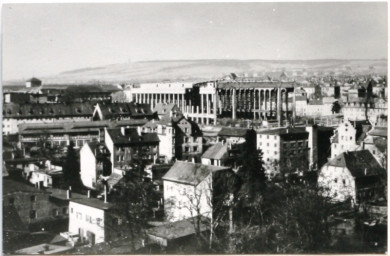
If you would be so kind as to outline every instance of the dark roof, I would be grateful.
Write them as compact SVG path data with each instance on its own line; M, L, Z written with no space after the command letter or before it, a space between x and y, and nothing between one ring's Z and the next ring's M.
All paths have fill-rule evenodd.
M284 140L298 140L307 139L309 135L309 134L305 129L305 127L293 127L295 128L290 127L288 128L282 128L272 129L260 131L257 133L261 134L270 135L275 135L279 136Z
M161 141L159 139L157 133L146 133L141 136L141 140L144 142L153 142L157 143Z
M169 111L173 110L176 105L173 103L157 103L154 108L154 111L158 113L159 115L168 114L169 114Z
M196 186L197 185L213 172L224 170L228 170L231 168L227 167L219 166L205 165L197 163L186 162L180 161L176 161L174 165L170 169L161 179L176 182L183 183Z
M99 104L99 106L102 112L104 118L107 119L115 118L120 116L125 117L137 117L135 118L144 117L152 117L154 113L152 111L149 104L142 104L131 102L129 103L113 103Z
M368 176L380 175L385 174L386 171L384 170L373 156L368 150L364 150L360 151L345 152L337 156L329 161L327 165L346 168L350 171L353 177L358 178ZM367 171L365 175L365 170Z
M224 127L219 131L218 136L238 137L245 137L249 129L243 128L236 128Z
M144 143L157 143L160 141L158 137L157 133L147 133L140 136L135 128L125 129L125 134L122 134L121 128L114 128L112 129L107 129L107 131L112 139L114 144L119 145L132 145L134 144L143 142Z
M45 190L51 193L50 196L52 198L54 198L62 200L71 200L69 199L67 199L67 190L55 188L49 188ZM83 194L76 193L72 191L71 194L71 199L82 199L88 198L87 195L83 195Z
M137 130L133 128L129 129L125 129L125 134L122 134L122 132L121 128L111 128L113 129L108 129L106 130L110 136L114 144L130 144L139 142L140 139L138 134Z
M168 240L172 240L196 234L195 226L196 228L195 223L197 223L197 218L201 218L200 219L199 231L202 232L206 231L210 229L210 221L208 218L202 216L194 217L187 219L179 221L173 222L159 226L151 228L146 231L148 235L156 236Z
M202 156L202 158L213 159L217 159L217 160L221 159L226 155L228 151L227 145L228 144L219 142L215 144L206 150Z
M104 143L98 142L88 142L87 144L90 148L92 152L97 159L101 159L106 157L110 155L108 149Z
M368 132L369 135L374 136L383 137L387 137L387 127L375 127L374 129Z
M104 199L92 198L73 198L69 201L84 205L103 210L107 210L113 207L114 205L108 202L106 203L102 200Z
M18 119L27 118L46 118L69 117L76 117L81 116L85 117L92 116L93 112L93 107L91 103L78 103L64 104L60 103L42 104L33 103L23 104L10 103L8 104L3 104L3 118L14 118Z
M50 192L36 188L34 186L21 182L9 179L3 179L3 196L19 192L36 193L47 193L49 194Z
M33 77L25 81L28 82L40 82L42 81L37 78Z

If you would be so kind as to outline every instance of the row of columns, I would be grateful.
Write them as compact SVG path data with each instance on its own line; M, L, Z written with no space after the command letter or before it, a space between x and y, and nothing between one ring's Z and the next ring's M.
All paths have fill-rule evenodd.
M184 110L185 103L184 94L175 94L169 93L171 94L157 93L142 93L140 94L135 94L135 102L143 104L151 104L151 107L153 110L157 103L175 103L179 108L181 105L181 109Z

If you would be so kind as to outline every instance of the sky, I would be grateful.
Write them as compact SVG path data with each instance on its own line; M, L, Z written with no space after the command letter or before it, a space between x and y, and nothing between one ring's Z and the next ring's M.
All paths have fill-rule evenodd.
M318 3L264 3L168 3L66 4L51 3L41 4L5 4L2 9L2 69L3 80L7 80L52 75L65 71L83 68L96 67L133 61L191 59L271 59L280 60L303 59L370 59L387 58L388 34L387 2L345 3L336 2Z

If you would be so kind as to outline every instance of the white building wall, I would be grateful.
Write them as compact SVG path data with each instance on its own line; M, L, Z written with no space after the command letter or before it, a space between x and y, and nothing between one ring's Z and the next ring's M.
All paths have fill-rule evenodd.
M349 170L345 168L325 165L321 169L318 180L318 184L324 189L324 193L329 196L336 201L340 201L341 202L351 198L356 203L356 192L355 181Z
M212 212L210 203L211 195L211 191L210 189L212 185L211 180L211 174L196 187L191 185L168 181L164 180L164 195L165 215L168 221L172 221L172 222L196 216L197 216L199 211L202 216L211 217Z
M331 158L333 158L342 153L348 151L354 151L360 146L356 144L356 130L349 122L345 122L341 124L340 124L338 128L337 129L338 143L332 143L331 146Z
M96 159L88 144L85 144L80 151L80 175L84 186L94 189L95 188L97 179L96 174ZM94 185L95 182L95 187Z
M87 238L87 231L91 232L95 234L95 243L99 243L104 242L105 238L105 234L104 225L105 217L104 210L88 206L74 202L70 201L69 204L69 232L79 234L80 229L82 229L82 233L81 235L85 238Z

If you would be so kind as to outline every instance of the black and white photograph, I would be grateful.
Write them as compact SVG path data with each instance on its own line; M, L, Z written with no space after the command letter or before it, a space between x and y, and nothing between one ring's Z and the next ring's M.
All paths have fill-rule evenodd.
M13 3L9 1L1 5L2 166L2 254L9 255L53 254L95 255L140 254L152 255L175 254L387 254L388 170L388 2L147 2L69 2Z

